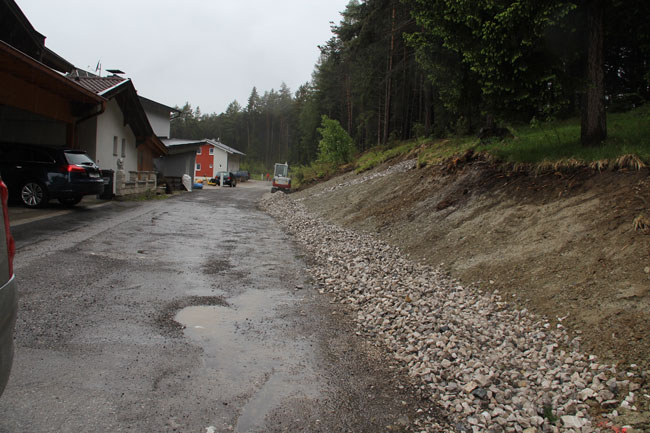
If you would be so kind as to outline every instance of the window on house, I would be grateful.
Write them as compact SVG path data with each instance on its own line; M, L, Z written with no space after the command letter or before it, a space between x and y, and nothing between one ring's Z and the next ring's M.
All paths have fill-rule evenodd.
M209 168L211 168L212 170L213 166L212 164L211 164L209 164Z
M210 148L209 151L209 155L214 155L214 148Z
M200 163L196 163L196 170L199 171L201 170L201 165Z
M202 149L200 148L199 147L196 154L199 155L203 154L202 153Z
M115 136L113 138L113 155L116 156L118 155L118 138L119 137Z
M121 151L121 156L124 157L126 156L126 139L123 138L122 140Z

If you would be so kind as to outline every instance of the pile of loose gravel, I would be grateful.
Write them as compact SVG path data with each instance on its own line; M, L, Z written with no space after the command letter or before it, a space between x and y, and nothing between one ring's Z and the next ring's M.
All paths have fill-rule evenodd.
M419 393L448 412L451 425L445 425L425 415L413 421L413 431L506 432L585 432L611 431L620 411L634 411L638 391L648 372L638 372L634 366L623 372L579 351L579 338L571 339L563 327L552 328L548 322L525 310L517 310L497 293L485 293L475 288L462 286L431 267L414 262L395 248L370 236L332 225L307 213L304 207L288 195L266 195L261 204L266 211L282 222L310 256L313 265L308 269L322 293L331 293L338 302L348 305L355 317L360 332L379 343L406 367ZM603 414L602 418L592 418L593 413Z

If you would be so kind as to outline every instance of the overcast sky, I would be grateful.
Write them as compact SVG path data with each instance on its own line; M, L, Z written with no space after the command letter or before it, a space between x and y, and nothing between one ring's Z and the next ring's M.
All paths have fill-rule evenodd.
M340 14L350 0L76 0L15 0L37 31L46 36L46 46L79 68L94 71L99 60L103 69L121 69L133 82L140 95L170 106L182 106L187 100L195 109L198 105L203 113L221 113L235 99L244 107L254 85L259 93L278 88L284 81L294 93L300 85L310 80L319 55L317 45L325 43L331 36L330 21L340 22Z

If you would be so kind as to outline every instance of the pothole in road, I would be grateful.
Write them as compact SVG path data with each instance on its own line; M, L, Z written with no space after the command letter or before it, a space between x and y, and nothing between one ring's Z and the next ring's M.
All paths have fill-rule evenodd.
M175 318L179 310L192 306L203 305L214 305L227 306L228 304L221 296L189 296L180 299L176 299L166 305L165 306L156 318L156 324L163 330L169 333L182 335L183 324L179 323Z
M202 347L204 368L223 385L221 391L230 390L233 401L238 396L245 396L245 404L240 408L236 431L241 433L260 430L267 415L290 398L315 398L318 393L318 386L315 382L311 347L308 340L292 335L285 316L286 311L295 300L284 291L250 289L237 296L229 299L230 306L208 305L190 306L179 311L174 319L183 325L185 335Z

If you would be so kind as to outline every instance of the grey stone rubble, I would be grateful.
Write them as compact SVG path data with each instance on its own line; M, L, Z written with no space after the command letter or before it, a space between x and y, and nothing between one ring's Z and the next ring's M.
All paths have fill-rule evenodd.
M412 431L431 432L443 431L476 432L604 432L588 414L589 408L600 405L606 417L614 420L621 410L634 411L639 371L622 372L579 351L579 337L571 340L560 323L556 328L525 310L514 309L499 293L485 293L475 288L462 286L431 267L412 261L397 249L368 235L341 228L309 215L304 206L288 196L268 194L261 202L261 207L283 223L312 259L308 270L317 283L320 293L330 293L337 302L347 305L355 316L359 333L381 345L406 368L420 394L448 415L449 422L434 419L423 410L419 419L412 420Z
M409 159L391 166L384 170L376 172L372 172L359 177L355 177L354 179L337 184L322 191L316 193L315 196L318 196L333 192L339 189L359 184L378 178L383 177L402 172L415 168L417 163L417 159Z

